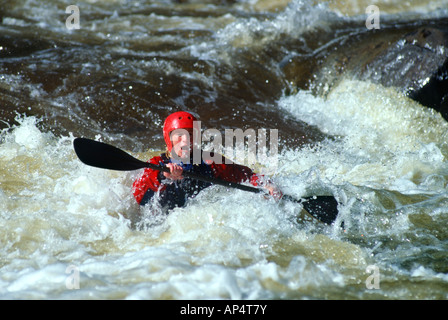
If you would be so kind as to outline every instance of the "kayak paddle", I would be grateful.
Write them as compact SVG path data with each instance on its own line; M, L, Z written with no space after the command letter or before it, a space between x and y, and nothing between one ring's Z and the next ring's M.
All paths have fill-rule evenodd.
M122 150L111 145L85 138L75 138L73 143L75 151L78 157L84 164L95 167L106 169L124 171L130 171L145 168L167 172L171 172L168 167L153 164L139 160ZM335 221L338 213L338 201L332 196L314 196L301 199L296 199L288 195L283 195L282 200L287 200L302 204L305 210L318 220L330 225ZM264 192L262 189L205 176L191 172L185 171L181 175L198 180L211 183L246 191L257 193Z

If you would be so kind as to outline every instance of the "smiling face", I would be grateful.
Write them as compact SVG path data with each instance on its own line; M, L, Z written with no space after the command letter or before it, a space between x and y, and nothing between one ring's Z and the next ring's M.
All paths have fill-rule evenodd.
M189 159L192 150L193 142L193 129L177 129L172 131L170 135L172 144L172 153L178 157L182 159Z

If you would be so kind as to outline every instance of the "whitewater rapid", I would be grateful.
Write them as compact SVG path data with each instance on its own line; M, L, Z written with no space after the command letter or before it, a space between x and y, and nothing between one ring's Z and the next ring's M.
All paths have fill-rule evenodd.
M171 2L81 1L81 30L66 30L64 8L55 0L10 1L0 24L4 44L0 44L0 96L1 102L0 173L0 299L422 299L448 299L448 263L447 122L438 113L406 97L396 89L354 79L348 73L330 85L323 80L333 75L330 71L319 85L328 86L325 97L286 82L283 68L292 57L312 57L351 35L365 32L365 9L371 1L354 0L315 4L311 1L293 1L289 4L269 1L241 1L230 4L199 4ZM323 225L304 216L300 204L277 201L258 194L216 186L204 190L184 208L176 208L167 217L138 207L131 193L132 183L141 171L120 172L89 167L80 162L73 149L74 137L85 136L121 147L143 161L164 151L161 131L164 115L176 108L189 106L198 113L205 128L230 128L279 129L280 149L275 167L265 159L256 164L255 171L269 176L285 193L297 198L331 194L338 198L340 214L334 226ZM448 12L444 1L382 1L382 26L408 25L422 19L445 19Z
M368 290L364 285L367 265L377 265L389 281L400 283L408 278L431 282L434 297L445 297L446 275L432 270L431 265L408 267L402 265L412 254L426 253L429 240L433 250L444 252L446 245L438 225L446 221L446 124L440 116L395 92L373 84L348 81L340 85L327 99L317 98L306 92L283 98L278 104L287 112L336 136L313 147L285 151L279 155L279 168L272 178L287 193L297 197L333 193L341 203L340 221L345 221L345 229L297 219L301 210L295 203L279 204L262 196L216 186L204 191L184 208L178 208L166 217L152 216L151 212L139 211L131 195L131 185L138 172L117 172L88 167L77 159L72 146L73 136L57 136L40 128L40 121L33 117L17 117L17 124L2 132L0 148L1 160L1 217L3 229L1 240L1 275L0 290L2 298L39 299L44 298L217 299L326 298L347 298L346 287L354 290L348 297L381 296L381 291ZM433 229L415 232L427 240L420 243L409 234L419 223L423 214L423 221L433 220ZM79 272L79 289L67 289L71 267ZM142 214L144 223L138 230L132 227L132 217ZM147 153L133 155L143 159L159 151L150 149ZM413 297L410 288L403 297Z

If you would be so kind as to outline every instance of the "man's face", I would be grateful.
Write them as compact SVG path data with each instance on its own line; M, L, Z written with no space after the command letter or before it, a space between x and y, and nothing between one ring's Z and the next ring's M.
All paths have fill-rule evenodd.
M173 147L172 150L177 156L181 158L185 158L189 159L193 144L193 129L177 129L172 131L170 135Z

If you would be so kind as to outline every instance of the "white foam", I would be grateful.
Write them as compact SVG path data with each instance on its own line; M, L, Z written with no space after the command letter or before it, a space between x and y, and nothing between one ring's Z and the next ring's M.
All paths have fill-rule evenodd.
M407 181L399 190L416 187L412 180L418 172L426 176L443 171L446 165L444 161L446 157L442 152L446 147L448 124L440 115L404 97L393 89L386 88L365 82L345 80L331 92L327 99L316 97L305 91L301 91L296 95L283 98L280 102L280 106L298 119L320 128L323 132L340 137L337 141L326 141L314 149L294 150L285 151L280 160L282 170L297 172L316 168L320 175L333 182L340 184L349 181L356 184L376 183L387 187L399 185ZM290 167L287 162L295 159Z
M42 146L44 139L42 134L36 126L36 118L31 117L24 119L20 126L15 129L13 134L15 142L20 145L30 149L36 149Z
M176 210L147 229L133 230L125 216L134 214L137 207L131 193L132 174L88 167L79 161L73 151L73 137L57 137L41 130L35 117L21 117L15 126L0 133L0 221L3 231L0 237L0 297L5 298L23 298L198 299L256 299L322 297L331 296L335 287L337 298L344 297L346 285L356 284L356 295L366 296L361 284L365 281L366 252L371 260L395 266L410 254L421 254L428 242L438 240L429 230L424 244L400 245L413 231L409 217L424 208L435 224L444 219L447 209L440 205L446 192L446 157L447 125L440 116L391 90L363 82L343 81L324 99L301 90L297 95L281 99L280 106L296 118L317 126L326 133L341 137L327 140L316 146L284 151L279 157L280 163L275 180L285 192L300 197L308 193L333 193L343 200L342 215L357 219L359 232L352 231L353 221L348 219L345 231L338 227L317 227L295 221L302 208L294 203L278 204L259 195L218 187L206 189L185 207ZM325 5L311 6L309 2L294 0L285 11L272 19L248 19L227 14L222 17L222 25L214 25L215 17L202 21L193 19L148 17L169 27L173 21L185 29L194 24L194 28L218 30L211 43L188 42L193 57L226 60L221 48L231 44L236 50L265 44L286 34L299 37L304 31L327 26L326 22L336 17ZM112 13L108 19L81 25L92 36L112 42L147 39L147 29ZM56 7L29 0L29 22L55 32L66 30L63 19L55 19ZM401 206L399 197L389 190L410 194L439 194L428 207ZM424 267L409 273L393 273L389 278L400 283L401 276L441 281L446 279ZM68 265L80 268L80 290L71 290L66 287ZM5 91L21 88L21 77L2 75L2 87ZM374 191L368 187L376 187L389 198L391 209L376 199ZM367 204L355 211L349 206L359 194ZM83 7L82 12L108 12L105 7ZM25 20L4 18L4 24L20 26ZM27 87L35 98L44 93L39 87ZM172 42L179 38L168 35L157 39ZM163 70L173 72L175 66L165 62ZM157 60L147 60L148 67L162 63ZM42 12L46 12L43 21L36 19ZM117 52L126 53L129 49L117 48ZM83 35L82 31L72 33L72 37ZM392 248L384 250L382 241ZM87 72L91 65L85 64L83 70ZM63 100L51 102L64 106Z

